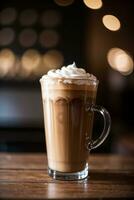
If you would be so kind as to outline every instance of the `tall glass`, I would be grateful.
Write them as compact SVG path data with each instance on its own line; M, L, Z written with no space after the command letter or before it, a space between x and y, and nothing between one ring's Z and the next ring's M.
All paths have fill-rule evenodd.
M44 79L40 79L42 94L44 116L45 128L46 145L47 149L48 167L48 171L49 175L55 179L68 180L78 180L86 178L88 175L88 158L90 150L96 148L102 144L108 135L110 130L111 121L110 116L107 110L100 106L95 105L98 84L99 82L98 80L84 79L55 78L48 77ZM93 124L94 112L99 112L103 116L104 126L103 130L101 134L96 141L92 141L92 130Z

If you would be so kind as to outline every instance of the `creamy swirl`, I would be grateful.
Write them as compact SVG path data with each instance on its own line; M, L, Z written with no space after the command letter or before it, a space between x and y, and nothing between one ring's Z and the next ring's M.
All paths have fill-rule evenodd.
M85 69L81 68L77 68L75 62L72 62L74 63L67 66L64 66L60 69L53 69L49 71L48 71L47 75L50 77L63 78L61 77L66 78L79 78L77 79L85 78L83 79L87 78L91 78L96 80L96 77L91 74L87 73L86 73Z
M76 82L78 83L76 84L83 84L85 81L85 79L96 80L98 79L93 75L89 73L86 72L85 69L81 68L78 68L75 63L76 62L72 62L74 63L67 66L64 66L60 69L55 69L49 70L47 74L41 77L43 78L40 79L53 78L59 78L72 79ZM72 80L64 80L64 83L72 83Z

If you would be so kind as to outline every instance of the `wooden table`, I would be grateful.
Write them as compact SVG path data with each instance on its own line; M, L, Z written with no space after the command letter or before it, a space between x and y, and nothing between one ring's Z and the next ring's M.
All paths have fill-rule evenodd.
M126 156L126 157L115 155L90 155L89 161L90 165L90 175L88 179L81 181L59 181L53 180L48 176L47 171L47 160L45 154L12 154L0 153L0 199L14 199L12 200L21 199L25 200L32 199L104 199L118 199L116 198L125 199L134 198L134 159L131 157Z

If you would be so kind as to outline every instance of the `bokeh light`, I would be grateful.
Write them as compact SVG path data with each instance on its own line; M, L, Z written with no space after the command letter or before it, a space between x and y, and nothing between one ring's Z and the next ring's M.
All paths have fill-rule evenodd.
M35 30L28 28L30 29L26 29L22 30L22 31L19 36L19 40L20 44L24 47L30 47L34 45L37 39L37 35L35 31Z
M33 74L37 77L43 76L42 75L47 73L48 69L43 62L43 56L41 60L41 61L38 67L33 70Z
M30 49L26 51L25 52L23 55L21 59L21 64L23 69L28 73L32 73L40 64L41 60L41 56L39 52L37 50L33 49Z
M112 31L116 31L120 29L121 25L121 24L118 18L113 15L105 15L104 17L103 15L102 21L105 27L110 30Z
M68 6L72 4L73 2L74 4L74 0L54 0L57 5L62 6Z
M46 71L51 70L49 69L59 68L63 65L64 59L64 58L61 52L57 50L52 50L48 51L48 52L44 54L42 60L43 58L43 64L45 65Z
M132 73L133 71L134 64L133 61L132 57L125 51L119 48L113 48L111 49L110 49L107 55L107 59L110 66L117 71L118 71L122 74L124 75L128 75Z
M23 67L22 65L22 61L21 57L17 57L15 67L16 65L16 78L21 79L30 78L31 74L31 72Z
M0 76L2 77L8 75L8 72L9 74L11 70L14 70L15 61L16 59L15 55L12 50L8 49L4 49L0 51Z
M15 9L16 8L8 7L10 8L5 8L5 9L1 11L0 16L0 23L3 25L9 25L13 23L16 19L17 15L17 13Z
M4 28L0 30L0 45L3 46L10 45L13 41L15 38L15 33L13 29L11 28Z
M58 11L54 10L50 10L52 9L44 11L41 17L41 23L43 26L51 28L57 26L61 23L61 19L62 19L61 15Z
M102 0L83 0L84 4L89 8L94 9L100 9L102 6L103 5Z
M54 47L58 44L59 40L59 34L54 30L45 30L43 31L42 31L39 37L40 44L45 47L47 48Z
M27 9L23 11L22 11L20 15L20 20L19 18L21 25L25 26L29 26L35 24L37 20L38 16L37 12L33 9Z

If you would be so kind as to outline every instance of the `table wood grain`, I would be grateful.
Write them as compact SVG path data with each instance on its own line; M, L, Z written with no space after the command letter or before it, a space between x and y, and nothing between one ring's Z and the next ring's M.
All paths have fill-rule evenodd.
M0 153L0 199L12 199L16 200L19 199L23 200L34 199L94 199L134 199L134 161L133 157L126 156L112 155L97 155L91 154L89 157L90 170L90 174L88 178L84 180L80 181L60 181L54 180L48 176L47 171L47 159L45 154L26 154Z

